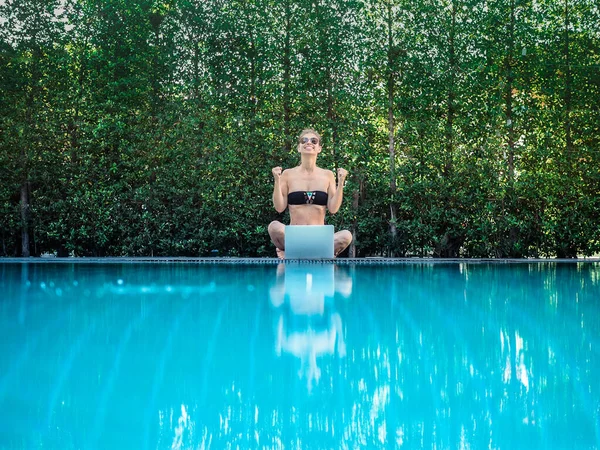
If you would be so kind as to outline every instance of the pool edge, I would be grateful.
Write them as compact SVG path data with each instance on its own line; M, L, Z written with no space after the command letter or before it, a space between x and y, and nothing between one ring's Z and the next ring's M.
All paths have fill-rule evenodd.
M587 258L569 259L547 258L524 259L510 258L504 259L490 258L354 258L318 259L291 259L281 260L277 258L207 257L68 257L64 258L52 257L36 257L22 258L0 257L0 263L89 263L117 264L132 263L182 263L205 264L264 264L297 263L307 264L324 263L368 265L419 264L427 263L436 264L454 264L458 263L471 264L544 263L600 263L600 258Z

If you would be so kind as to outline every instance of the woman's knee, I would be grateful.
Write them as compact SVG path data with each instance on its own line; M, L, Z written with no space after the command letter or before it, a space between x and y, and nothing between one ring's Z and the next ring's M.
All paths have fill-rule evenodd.
M342 241L348 245L352 242L353 238L352 234L350 231L346 230L342 230L340 233L340 238L341 236Z
M268 232L271 236L275 233L279 233L283 231L284 227L282 223L276 220L271 222L268 226Z

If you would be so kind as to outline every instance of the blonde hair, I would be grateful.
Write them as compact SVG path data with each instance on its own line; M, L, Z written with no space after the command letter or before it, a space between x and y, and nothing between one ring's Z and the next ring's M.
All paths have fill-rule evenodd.
M321 135L315 130L311 128L305 128L307 129L303 129L298 138L299 143L303 136L304 136L308 134L312 134L316 135L319 141L319 144L321 144Z

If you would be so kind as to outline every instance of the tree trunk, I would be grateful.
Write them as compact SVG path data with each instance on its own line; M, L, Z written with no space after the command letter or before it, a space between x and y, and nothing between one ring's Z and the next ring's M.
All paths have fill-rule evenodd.
M514 59L514 39L515 17L515 5L514 0L510 0L510 7L509 36L508 40L509 42L508 54L505 59L505 67L507 79L505 95L506 111L506 122L508 129L508 140L507 144L508 150L507 158L508 170L509 184L512 184L514 180L514 165L515 143L514 123L512 114L513 100L513 91L514 75L513 71Z
M452 3L451 22L452 21L449 40L449 56L450 76L447 103L446 138L446 162L444 168L444 175L447 176L452 169L453 161L453 122L455 111L454 99L455 99L454 85L455 79L456 58L455 49L455 34L457 9L456 8L456 3L454 0Z
M151 76L152 99L151 108L151 116L153 120L157 120L158 110L158 106L160 91L159 81L160 77L159 59L160 39L160 26L164 18L160 13L152 13L150 16L150 20L154 33L154 48L152 54L152 68L153 68Z
M195 36L192 37L194 47L193 60L194 75L193 86L194 98L198 103L200 95L199 90L200 66L199 43Z
M250 37L250 86L249 101L251 109L252 118L253 122L256 117L258 98L257 100L256 85L256 65L257 54L254 33L251 27L249 31Z
M325 66L325 73L326 109L327 126L331 133L330 146L332 153L334 164L334 171L337 176L338 163L336 155L337 131L335 105L335 99L333 94L334 86L334 82L331 69L331 53L326 34L320 32L319 37L319 49L321 58ZM315 2L316 12L316 16L325 23L319 21L319 26L326 30L328 26L328 15L326 16L326 10L321 10L321 5L319 1Z
M392 6L389 0L387 5L388 47L387 51L388 61L388 78L387 82L388 104L388 130L390 169L390 190L391 194L390 209L390 233L393 243L397 236L397 228L396 224L397 218L397 211L395 203L396 184L395 161L395 136L394 107L393 103L394 99L394 86L395 82L393 66L394 62L393 47L394 44L392 30L393 21L392 12ZM394 256L393 249L390 256Z
M292 146L290 124L291 117L290 96L290 83L291 61L291 32L292 22L290 1L286 0L285 5L285 27L284 50L283 66L284 71L283 78L283 95L284 145L286 154L290 154Z
M577 179L573 176L574 171L575 151L572 133L571 112L572 114L572 83L573 83L570 65L570 44L569 35L570 17L569 0L565 0L565 5L564 12L565 16L564 27L565 65L565 91L564 95L565 109L565 120L564 124L566 147L566 175L573 180ZM571 231L569 235L568 241L563 243L565 249L560 251L558 257L576 258L579 250ZM573 199L573 189L577 189L575 180L572 188L567 195Z
M333 81L329 65L326 70L327 84L327 114L328 124L331 130L332 134L330 146L331 146L334 163L334 170L337 176L338 163L336 151L336 146L338 134L337 129L335 108L333 92Z
M352 227L352 241L349 250L349 258L356 258L356 241L358 233L358 222L357 217L359 202L360 194L359 189L353 190L353 200L352 204L353 218L354 216Z
M573 156L574 145L572 135L571 122L572 100L572 76L570 68L570 53L569 30L569 0L565 0L565 21L564 25L565 47L565 64L566 68L565 77L565 124L564 122L567 156L567 160L571 169L570 165L573 160L572 156Z
M21 144L20 162L22 171L20 193L21 237L21 252L23 257L30 257L30 236L29 232L30 218L30 208L29 167L30 163L26 149L26 145L33 147L33 144L36 140L33 130L35 129L33 114L34 105L36 97L36 89L41 76L37 62L41 57L41 51L36 47L33 52L32 73L32 78L27 97L26 102L25 123L27 127L24 134L26 138ZM35 43L36 35L33 34L33 39Z
M22 257L30 257L30 242L29 231L30 209L30 205L29 184L26 180L22 182L20 190L21 213L22 245Z

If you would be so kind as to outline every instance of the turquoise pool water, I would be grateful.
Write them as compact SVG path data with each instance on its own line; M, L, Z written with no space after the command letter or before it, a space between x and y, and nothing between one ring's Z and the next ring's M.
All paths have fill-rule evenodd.
M600 263L576 263L340 265L314 263L250 265L161 263L140 264L0 263L0 449L391 449L598 449L600 438Z

